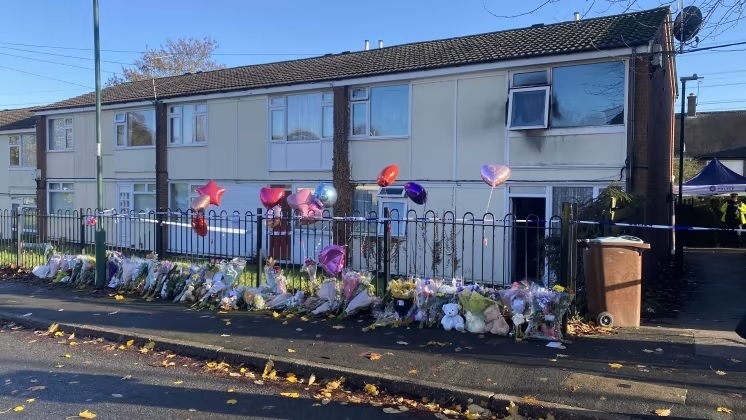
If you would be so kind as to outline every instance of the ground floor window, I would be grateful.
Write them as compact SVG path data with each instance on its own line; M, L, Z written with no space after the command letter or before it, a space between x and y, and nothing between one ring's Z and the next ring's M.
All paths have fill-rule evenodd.
M118 185L118 209L119 213L130 213L128 212L146 213L155 212L157 208L156 205L156 183L137 182L135 183L124 183Z
M169 200L169 207L171 211L186 211L190 209L192 199L198 197L196 189L205 184L177 183L170 183Z
M50 213L62 213L74 211L74 183L62 182L52 182L48 184L48 205Z

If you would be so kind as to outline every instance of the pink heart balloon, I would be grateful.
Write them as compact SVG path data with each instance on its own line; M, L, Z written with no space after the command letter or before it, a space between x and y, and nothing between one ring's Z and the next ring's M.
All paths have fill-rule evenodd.
M298 192L290 195L287 198L288 205L295 210L301 210L301 206L306 205L313 205L317 207L323 208L323 206L313 195L313 190L302 190Z
M489 185L493 188L497 186L502 184L508 180L511 174L511 171L509 167L501 165L484 164L481 168L481 178Z

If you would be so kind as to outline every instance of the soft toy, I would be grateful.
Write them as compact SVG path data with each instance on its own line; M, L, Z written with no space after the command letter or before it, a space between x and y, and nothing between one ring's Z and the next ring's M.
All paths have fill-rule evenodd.
M446 331L449 331L454 328L458 331L464 332L464 320L459 313L459 305L455 303L448 303L443 305L442 309L444 313L444 317L442 318L441 323Z
M510 328L502 314L500 309L498 305L492 305L485 310L484 315L484 319L486 323L485 327L486 331L495 334L503 336L507 336L509 332Z
M465 311L465 326L466 330L472 333L483 334L486 330L485 322L483 314L474 314L469 311Z

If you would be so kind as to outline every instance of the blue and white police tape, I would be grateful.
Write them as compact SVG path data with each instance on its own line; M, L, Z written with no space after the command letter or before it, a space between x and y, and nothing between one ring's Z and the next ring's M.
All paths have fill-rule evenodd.
M695 231L717 231L740 232L746 232L746 229L736 229L716 228L706 227L684 226L675 226L651 224L634 224L628 223L606 222L584 221L573 221L573 223L578 224L595 225L616 226L638 228L644 228L661 229L672 230Z

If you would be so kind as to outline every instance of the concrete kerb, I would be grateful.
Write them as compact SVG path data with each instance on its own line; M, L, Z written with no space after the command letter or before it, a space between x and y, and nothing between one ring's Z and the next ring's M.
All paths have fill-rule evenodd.
M398 393L415 396L427 396L433 399L454 401L465 406L470 399L473 403L488 402L495 413L505 413L506 408L512 402L519 406L522 415L532 418L546 418L550 412L556 419L585 419L614 420L629 419L629 416L591 410L536 400L526 401L521 397L438 384L381 373L313 362L301 359L228 349L218 346L171 339L159 336L116 329L58 322L59 330L73 332L80 337L94 337L120 343L133 339L142 346L152 340L157 351L171 351L183 356L212 360L221 360L229 363L249 365L261 370L269 359L273 361L276 370L286 372L292 372L301 377L307 377L312 374L325 379L344 377L346 383L360 388L367 384L372 384L390 393ZM0 319L35 329L46 329L55 322L32 316L21 316L0 311Z

